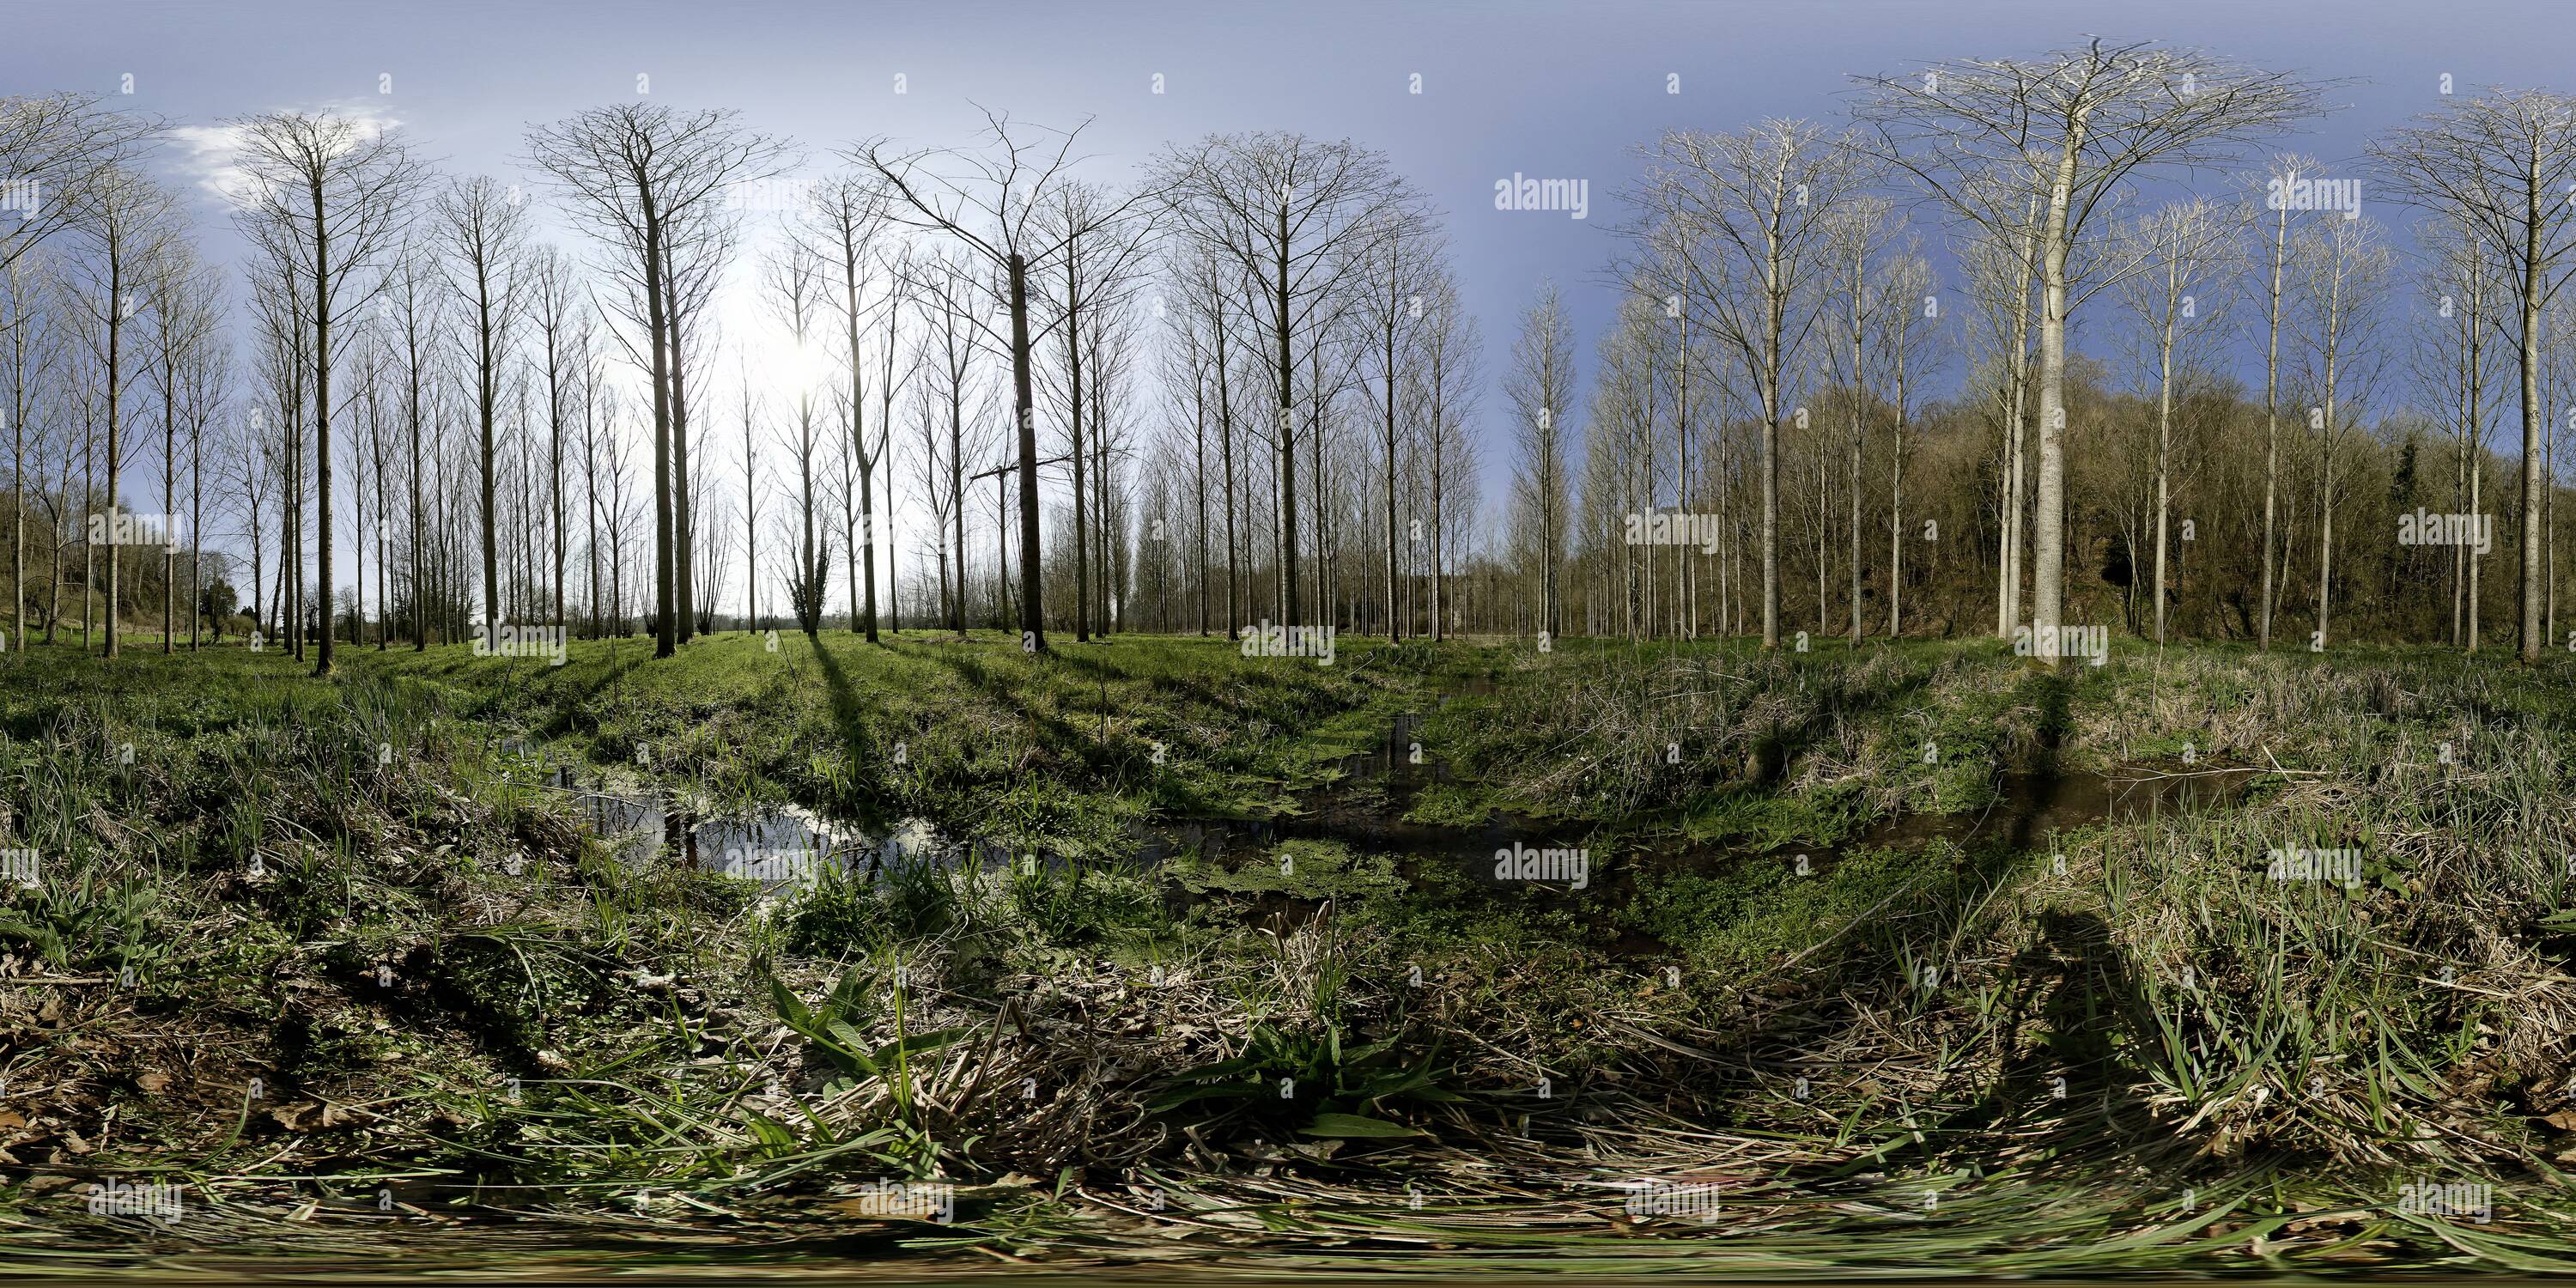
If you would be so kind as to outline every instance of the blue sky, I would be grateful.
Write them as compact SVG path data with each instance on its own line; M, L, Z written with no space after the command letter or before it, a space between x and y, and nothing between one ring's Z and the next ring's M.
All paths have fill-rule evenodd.
M1636 146L1673 127L1732 129L1765 116L1837 117L1858 74L1901 70L1921 60L2035 53L2092 34L2206 47L2241 61L2356 82L2333 93L2341 109L2289 144L2329 161L2356 158L2365 139L2434 104L2443 73L2463 92L2488 84L2576 88L2564 63L2569 7L2540 0L2170 1L2155 5L1989 0L1704 0L1700 3L1149 3L1070 4L574 3L15 3L0 4L0 86L12 92L134 89L126 104L192 128L263 109L333 105L391 115L451 172L515 177L524 126L634 94L638 73L669 103L741 108L751 126L797 139L819 162L831 148L880 133L920 147L969 144L983 105L1050 126L1090 119L1091 174L1115 181L1165 143L1217 131L1275 127L1378 147L1446 212L1464 298L1484 329L1488 378L1498 381L1518 315L1542 277L1566 287L1588 373L1590 344L1617 302L1603 276ZM1516 174L1589 180L1590 217L1492 210L1494 181ZM201 191L195 213L213 256L230 262L240 252L221 206ZM1499 390L1488 390L1482 431L1489 481L1499 482L1506 453ZM200 179L204 135L184 135L158 159L174 179Z

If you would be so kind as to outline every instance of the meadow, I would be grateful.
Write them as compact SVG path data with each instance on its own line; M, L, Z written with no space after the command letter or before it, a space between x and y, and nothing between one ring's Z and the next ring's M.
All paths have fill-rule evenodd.
M1991 640L1760 650L1748 643L1341 642L1334 660L1249 658L1220 638L1129 636L1030 656L1004 635L722 634L658 662L644 641L574 641L564 662L349 648L327 681L273 649L17 653L0 688L0 830L19 880L0 912L0 1244L51 1268L221 1253L440 1259L505 1250L615 1262L785 1258L823 1248L941 1265L1202 1263L1209 1268L1872 1270L1936 1264L1957 1274L2567 1267L2576 1122L2576 874L2576 664L2351 646L2320 654L2117 641L2104 666L2035 667ZM100 1177L184 1187L188 1218L109 1241L80 1196Z

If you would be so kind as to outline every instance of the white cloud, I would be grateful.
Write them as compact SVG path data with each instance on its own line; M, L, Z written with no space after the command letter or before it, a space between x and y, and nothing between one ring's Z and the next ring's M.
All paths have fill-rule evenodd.
M229 206L245 205L251 196L251 184L239 161L245 143L242 126L229 121L212 125L174 127L168 134L181 150L176 167L201 190L219 202ZM403 124L384 104L364 99L329 101L303 110L322 116L346 119L358 126L362 137L371 138Z

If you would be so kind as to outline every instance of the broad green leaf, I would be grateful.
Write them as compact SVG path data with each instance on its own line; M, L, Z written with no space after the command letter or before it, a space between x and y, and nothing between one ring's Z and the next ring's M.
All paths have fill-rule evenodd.
M1317 1114L1313 1122L1300 1130L1302 1134L1323 1137L1356 1138L1395 1138L1419 1136L1423 1133L1390 1121L1357 1115L1325 1112Z

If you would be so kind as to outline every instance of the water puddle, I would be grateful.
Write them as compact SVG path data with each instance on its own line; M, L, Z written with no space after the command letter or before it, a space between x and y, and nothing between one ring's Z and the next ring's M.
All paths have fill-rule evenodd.
M915 819L877 836L793 805L720 815L604 781L584 788L564 769L546 784L570 801L594 834L607 843L620 863L637 867L669 854L692 866L761 883L770 895L811 884L827 869L874 876L896 866L923 861L954 862L959 847L943 843L926 821Z

